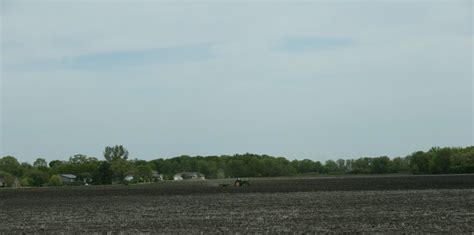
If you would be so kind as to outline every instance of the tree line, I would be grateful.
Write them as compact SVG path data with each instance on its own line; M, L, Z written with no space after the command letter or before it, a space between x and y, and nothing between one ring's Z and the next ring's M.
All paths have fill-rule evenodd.
M127 183L124 179L127 175L132 175L136 182L151 182L154 170L163 175L165 179L172 179L174 174L181 172L199 172L211 179L216 179L242 177L267 177L305 175L336 174L382 174L395 173L418 174L445 174L474 173L474 146L466 147L443 148L435 147L425 152L421 151L415 152L405 157L396 157L392 159L386 156L368 158L328 160L324 162L307 159L291 161L283 157L277 157L247 153L243 154L214 156L182 156L166 159L161 158L149 161L134 159L128 160L129 153L122 145L106 147L103 153L103 160L81 154L72 155L67 161L55 160L48 163L44 158L38 158L31 164L24 162L20 163L14 156L6 156L0 159L0 174L8 187L18 181L23 186L63 185L59 174L73 174L77 176L77 184L87 183L98 184Z

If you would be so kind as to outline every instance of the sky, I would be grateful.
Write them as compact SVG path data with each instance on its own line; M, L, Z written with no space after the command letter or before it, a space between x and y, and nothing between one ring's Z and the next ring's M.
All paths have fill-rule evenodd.
M75 154L81 153L101 159L104 146L123 145L131 152L129 157L147 160L185 155L218 155L250 152L299 159L319 160L384 156L405 156L417 150L427 150L434 146L473 146L473 1L349 1L164 1L23 1L1 0L1 71L0 156L12 155L23 161L33 162L38 156L49 160L66 159Z

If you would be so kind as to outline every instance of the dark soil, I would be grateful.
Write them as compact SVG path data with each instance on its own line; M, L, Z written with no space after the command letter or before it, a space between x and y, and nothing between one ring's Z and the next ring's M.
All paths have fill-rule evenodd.
M129 186L101 186L0 190L0 233L22 232L31 233L46 233L78 232L91 233L98 232L153 233L215 233L226 232L239 233L314 232L432 232L467 233L474 232L474 175L457 175L453 176L401 176L379 177L345 177L323 178L269 179L250 180L250 187L218 187L219 183L230 181L162 182L151 185Z

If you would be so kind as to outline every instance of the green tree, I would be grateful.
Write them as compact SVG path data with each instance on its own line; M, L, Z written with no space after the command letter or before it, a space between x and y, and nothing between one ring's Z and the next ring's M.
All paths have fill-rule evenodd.
M24 176L26 177L21 178L20 183L22 187L27 187L32 186L31 181L32 183L32 179L31 178Z
M71 157L70 156L69 161L68 161L62 164L58 164L55 168L52 169L54 173L59 174L63 173L74 174L79 176L83 173L85 172L92 173L98 167L100 163L97 159L93 157L89 157L85 155L79 154L77 154Z
M410 155L410 160L411 158L410 165L411 169L414 174L427 174L431 173L430 168L430 164L432 157L433 156L429 153L424 153L423 151L419 151Z
M128 159L128 156L129 152L121 145L117 145L113 147L111 147L107 146L104 151L104 157L108 162L112 162L119 159L126 160Z
M89 157L86 155L81 154L77 154L75 155L70 157L69 159L69 163L74 164L86 164L92 162L97 162L98 160L98 159L93 157Z
M55 168L62 164L62 161L58 160L54 160L50 162L49 163L49 167L51 168Z
M338 171L338 166L336 162L332 160L327 160L325 164L325 166L327 173L333 173Z
M134 167L132 163L124 159L114 159L116 160L112 161L111 166L112 171L116 180L123 183L126 176L128 174L134 171Z
M49 179L49 175L47 173L37 169L32 169L27 172L27 176L30 180L31 178L31 185L34 186L40 187L47 183Z
M296 169L298 173L307 173L314 172L318 171L318 170L315 163L311 160L307 159L306 159L299 161L297 160L293 161L292 164Z
M450 167L449 172L452 173L474 173L474 146L470 147L469 147L461 149L454 149L451 154L450 159Z
M432 159L430 162L430 172L433 173L437 174L448 173L450 168L451 149L449 148L444 148L440 149L438 148L434 148L430 151L432 154Z
M382 156L384 157L380 157L374 158L372 160L371 169L371 173L380 174L389 173L390 167L390 159L386 156Z
M97 168L92 174L92 179L94 184L98 184L100 185L107 184L111 184L113 179L113 174L110 163L106 161L102 161Z
M136 177L141 181L148 182L152 181L153 174L152 171L151 167L148 165L140 165L136 167Z
M48 167L47 161L43 158L38 158L34 161L33 166L39 169L44 169Z
M22 167L16 158L12 156L6 156L2 158L0 158L0 171L4 171L9 173L15 176L20 177L23 173L23 169Z
M92 183L92 178L93 176L91 172L83 172L79 174L78 175L78 180L84 183L88 183L86 184Z
M394 173L409 172L410 170L409 164L407 160L407 158L397 157L391 161L391 167L390 172Z
M59 186L63 185L63 183L61 177L58 175L52 175L49 180L49 185L54 186Z
M339 172L344 172L346 171L346 167L345 160L343 159L339 159L335 162L337 163L337 167Z
M317 162L314 162L313 166L313 170L314 172L323 173L324 171L324 167L322 163L319 161L315 161Z
M357 159L352 162L352 172L350 173L359 174L367 174L371 173L371 168L372 160L369 158L360 158L358 159Z
M33 168L33 166L27 162L22 162L20 165L24 172L23 173L25 173L25 171L29 170Z

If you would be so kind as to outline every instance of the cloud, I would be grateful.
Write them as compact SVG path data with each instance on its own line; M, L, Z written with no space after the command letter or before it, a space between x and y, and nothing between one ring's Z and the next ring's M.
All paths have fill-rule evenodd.
M201 43L203 44L177 46L161 48L138 49L134 50L120 50L83 54L75 56L64 56L59 59L49 58L45 59L27 60L23 62L19 61L15 63L10 63L6 62L4 66L6 70L17 71L27 70L34 71L62 69L68 69L90 71L114 71L123 70L128 68L139 67L155 66L159 64L186 63L195 62L204 62L218 56L213 50L214 43Z
M200 44L198 45L191 45L187 46L150 49L127 51L120 51L104 52L100 53L83 55L67 59L64 61L63 66L74 69L97 70L111 70L109 69L120 70L128 67L139 66L146 66L155 65L159 63L185 63L195 61L204 61L216 57L216 55L212 53L212 44Z
M277 48L277 49L288 52L311 53L318 52L322 52L335 49L346 48L352 46L356 44L355 40L350 38L341 38L319 37L296 37L294 38L289 38L283 41Z

